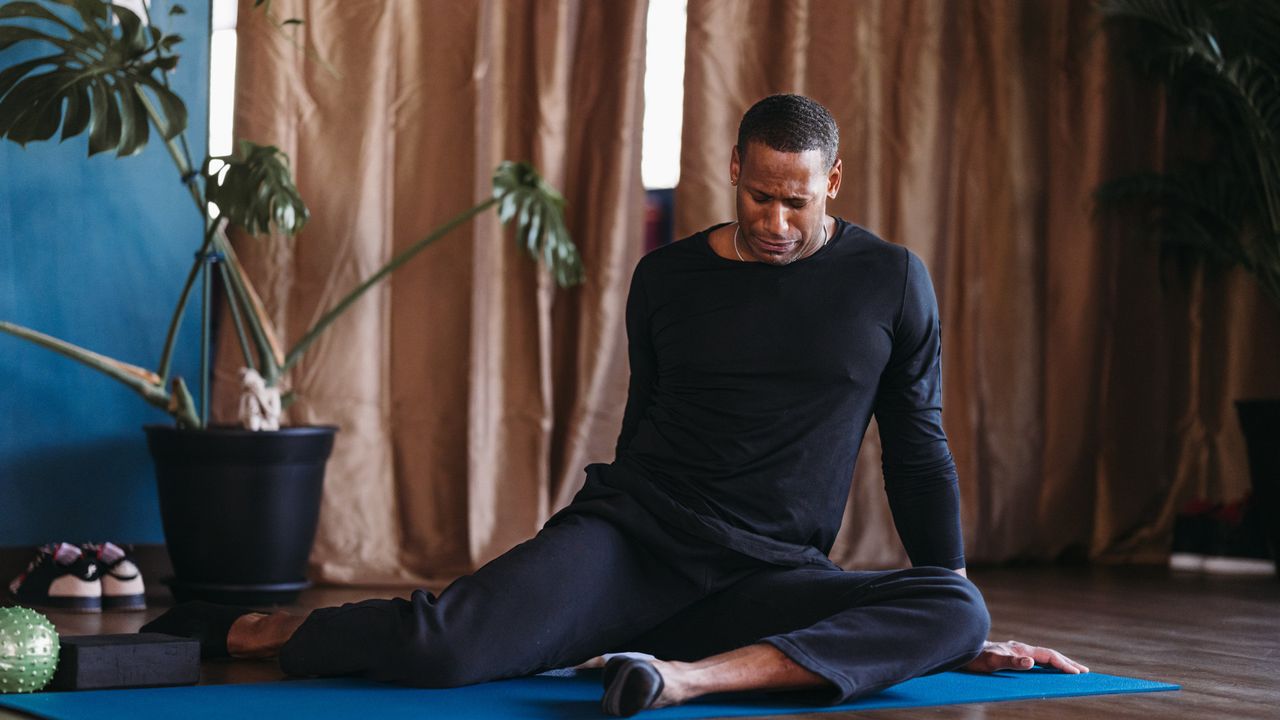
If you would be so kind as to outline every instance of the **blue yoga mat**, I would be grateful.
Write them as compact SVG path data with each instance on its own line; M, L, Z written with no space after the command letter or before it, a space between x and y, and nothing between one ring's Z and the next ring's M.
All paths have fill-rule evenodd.
M235 717L328 719L375 716L386 720L402 718L536 719L601 717L599 672L556 677L540 676L445 690L411 689L351 679L285 681L270 683L196 686L151 689L45 693L0 696L0 705L54 720L138 720L184 718L190 720ZM946 673L914 679L843 706L802 705L783 694L718 696L677 707L644 712L640 717L656 719L670 718L740 717L798 713L929 706L950 704L1176 690L1177 685L1096 673L1069 675L1035 669L1027 672L1004 671L992 674Z

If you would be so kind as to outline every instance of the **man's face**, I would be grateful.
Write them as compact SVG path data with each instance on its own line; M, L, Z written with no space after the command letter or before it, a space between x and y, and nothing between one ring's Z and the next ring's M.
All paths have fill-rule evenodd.
M812 254L823 244L827 199L835 197L840 185L841 164L839 160L830 168L824 167L821 151L815 150L793 153L777 151L761 143L749 142L745 153L734 147L729 177L736 186L736 205L739 224L738 247L743 256L774 265L785 265Z

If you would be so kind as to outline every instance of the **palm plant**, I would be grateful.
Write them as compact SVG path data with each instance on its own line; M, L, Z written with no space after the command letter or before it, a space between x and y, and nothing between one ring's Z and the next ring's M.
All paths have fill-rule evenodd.
M1221 265L1238 264L1255 276L1265 294L1280 308L1280 42L1280 4L1245 0L1102 0L1098 7L1105 24L1121 31L1119 48L1138 69L1161 84L1166 92L1169 141L1164 172L1124 177L1101 185L1096 195L1105 206L1137 200L1151 203L1151 225L1166 252L1206 259Z
M287 350L225 235L230 225L255 235L273 231L294 235L305 226L309 213L292 181L286 156L277 149L244 141L232 156L207 158L195 166L186 138L187 112L184 101L171 89L166 74L177 66L180 36L165 34L145 11L143 16L104 0L11 1L0 5L0 52L17 45L54 52L0 66L0 137L23 145L60 136L62 140L88 133L88 155L111 151L122 157L140 152L150 140L152 128L163 143L204 222L203 239L172 314L156 371L132 365L1 319L0 331L25 339L91 367L130 387L149 403L171 414L179 427L200 428L207 424L209 370L210 282L221 282L246 366L258 372L269 387L276 387L316 338L371 287L449 232L495 206L503 224L516 219L516 237L534 259L545 265L562 288L582 281L582 264L563 221L563 198L527 164L504 163L495 171L492 196L464 211L399 254L342 298ZM182 378L172 373L171 360L178 331L197 280L203 278L201 372L199 406ZM182 7L174 4L169 14L181 14Z

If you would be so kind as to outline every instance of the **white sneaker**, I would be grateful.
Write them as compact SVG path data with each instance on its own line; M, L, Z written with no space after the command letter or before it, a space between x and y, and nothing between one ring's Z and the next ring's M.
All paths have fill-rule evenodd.
M86 544L82 546L84 553L95 561L100 569L102 590L101 595L102 609L119 611L142 610L146 608L145 597L145 585L141 574L129 553L124 549L110 542L99 544Z

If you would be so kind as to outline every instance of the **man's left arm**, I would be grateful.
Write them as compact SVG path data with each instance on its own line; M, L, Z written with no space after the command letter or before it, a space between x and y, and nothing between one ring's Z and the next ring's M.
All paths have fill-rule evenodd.
M932 285L922 261L903 249L905 263L901 298L893 326L893 343L889 362L880 376L874 411L881 437L885 489L897 531L914 566L941 566L962 572L965 564L960 519L960 504L956 469L942 425L941 346L940 320Z
M967 578L964 557L957 473L941 423L941 328L935 295L926 268L918 258L908 252L902 305L895 324L893 351L877 392L875 414L881 437L885 487L896 528L913 565L941 565ZM980 654L963 669L978 672L991 672L1004 669L1026 670L1038 663L1071 674L1088 672L1088 668L1051 649L1012 641L987 642Z

